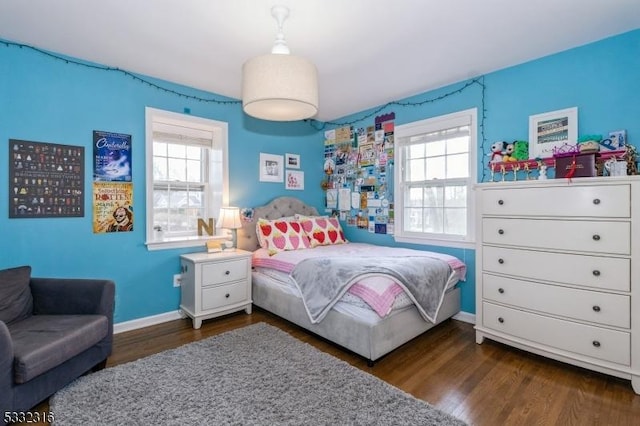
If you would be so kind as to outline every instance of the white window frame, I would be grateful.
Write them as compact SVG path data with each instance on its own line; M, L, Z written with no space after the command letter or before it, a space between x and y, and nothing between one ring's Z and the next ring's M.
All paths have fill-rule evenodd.
M449 114L396 126L394 136L396 143L394 155L394 187L394 201L395 213L394 240L398 242L428 245L464 248L475 248L475 205L474 186L477 182L477 108L466 110ZM466 236L403 231L404 204L404 162L402 145L400 141L405 138L465 125L469 124L470 134L468 157L469 165L469 175L466 180L467 192L467 232Z
M145 107L146 133L146 144L145 148L146 164L146 244L148 250L156 250L203 246L209 239L224 239L227 235L208 236L210 235L166 238L158 237L157 233L153 228L153 216L154 212L153 205L154 179L153 174L153 138L154 122L172 125L183 125L188 122L189 127L212 132L215 140L220 142L222 149L223 176L222 189L222 206L228 205L229 194L228 181L228 123L189 115L176 113L153 108ZM218 212L209 211L210 217L217 216Z

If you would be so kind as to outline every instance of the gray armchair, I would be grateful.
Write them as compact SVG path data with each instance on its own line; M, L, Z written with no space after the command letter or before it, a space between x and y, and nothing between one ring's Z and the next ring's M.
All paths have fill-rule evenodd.
M31 267L25 266L0 271L0 414L3 418L0 423L4 422L4 412L27 411L88 371L104 367L112 349L113 335L113 318L115 286L111 280L86 279L30 278Z

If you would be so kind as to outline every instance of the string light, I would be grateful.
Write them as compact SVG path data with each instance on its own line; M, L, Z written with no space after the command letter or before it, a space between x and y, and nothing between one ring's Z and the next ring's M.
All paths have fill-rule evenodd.
M307 119L315 130L321 131L327 126L344 127L353 125L377 115L384 110L390 107L396 106L405 107L417 107L443 100L451 96L459 94L476 85L481 86L481 107L479 128L480 132L480 148L483 158L486 151L486 140L485 131L486 111L485 98L486 86L484 80L484 76L480 76L464 83L460 88L452 90L436 97L425 99L421 101L410 102L392 101L375 109L371 112L351 121L339 122L322 122L312 119ZM485 182L487 170L483 166L483 173L481 181ZM316 122L321 126L315 126Z
M371 118L387 108L396 106L403 107L417 107L443 100L449 97L459 94L476 85L481 86L481 111L480 118L481 150L484 157L486 143L485 130L486 111L485 104L485 96L486 86L484 82L484 75L467 81L459 88L435 97L413 102L391 101L377 108L371 112L351 121L345 122L324 122L313 119L305 119L315 130L320 131L329 126L343 127L352 125L358 122ZM166 93L191 100L222 105L242 105L242 100L225 100L213 97L209 98L183 93L148 80L128 71L119 68L92 64L64 57L29 45L0 40L5 47L14 47L28 49L64 63L102 71L116 72L131 78L136 81ZM483 167L483 174L482 181L486 180L486 168Z
M5 47L17 47L21 49L29 49L56 60L62 61L66 64L71 64L96 70L105 71L116 72L133 79L133 80L161 91L184 98L202 102L224 105L238 105L242 103L240 100L225 100L213 97L207 98L184 93L166 87L141 77L131 72L119 68L92 64L63 57L59 55L28 45L12 42L4 41L0 41Z

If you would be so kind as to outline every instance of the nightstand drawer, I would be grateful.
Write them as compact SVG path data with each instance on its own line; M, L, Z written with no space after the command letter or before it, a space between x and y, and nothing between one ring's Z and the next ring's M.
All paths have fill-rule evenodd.
M492 301L517 307L577 320L586 321L601 325L606 325L626 328L630 328L630 296L607 293L537 283L483 273L483 298Z
M482 267L484 271L520 277L532 280L541 280L594 288L625 291L630 291L631 273L631 261L627 258L615 258L611 257L556 253L540 251L515 249L489 246L483 246L482 255Z
M630 358L631 344L630 333L596 327L544 316L483 302L483 325L488 328L539 344L574 353L627 366L630 365Z
M248 267L249 258L240 259L206 264L202 264L202 287L215 285L246 279L249 268Z
M246 301L248 297L247 290L247 284L244 280L236 283L205 288L202 289L202 310L206 310L213 309Z
M598 185L594 186L552 186L509 189L487 189L482 191L483 215L530 216L590 217L629 218L631 213L630 185Z

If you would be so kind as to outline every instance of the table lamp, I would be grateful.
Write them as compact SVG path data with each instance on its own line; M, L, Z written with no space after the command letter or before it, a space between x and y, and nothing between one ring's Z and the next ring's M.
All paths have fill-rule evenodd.
M232 241L231 239L232 244L230 250L235 250L237 243L237 229L242 227L242 222L240 216L239 207L221 207L216 227L219 228L231 229Z

